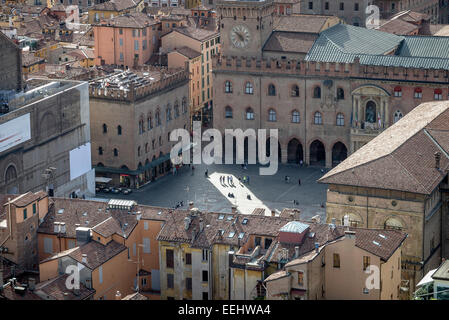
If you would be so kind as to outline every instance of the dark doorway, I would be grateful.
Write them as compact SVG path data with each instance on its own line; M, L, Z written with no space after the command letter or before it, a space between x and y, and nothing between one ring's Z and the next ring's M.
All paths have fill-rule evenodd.
M332 149L332 165L333 167L338 165L340 163L347 158L347 150L346 146L342 143L340 142L336 142L338 143L335 143Z
M302 159L303 161L303 149L302 145L299 141L298 139L294 138L289 141L288 146L288 151L287 162L290 163L299 163Z
M326 159L325 149L323 143L318 140L314 140L310 146L310 165L323 166L325 166L325 157Z

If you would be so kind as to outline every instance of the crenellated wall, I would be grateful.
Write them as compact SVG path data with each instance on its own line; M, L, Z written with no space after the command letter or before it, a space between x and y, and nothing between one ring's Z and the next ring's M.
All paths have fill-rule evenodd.
M356 77L391 80L416 81L423 81L439 83L449 83L449 70L437 69L412 68L368 65L360 64L359 59L355 57L354 62L350 63L321 62L298 60L282 60L271 58L256 59L255 57L242 57L217 55L213 57L213 69L215 72L226 71L237 71L240 73L262 72L271 73L275 72L287 75L304 76L350 77Z
M129 90L118 89L96 88L92 86L89 87L89 92L90 98L106 99L118 101L125 101L132 102L157 93L161 91L172 87L180 83L188 80L189 73L183 70L169 75L164 72L161 73L161 79L157 81L152 82L147 85L136 87L135 88L132 84Z

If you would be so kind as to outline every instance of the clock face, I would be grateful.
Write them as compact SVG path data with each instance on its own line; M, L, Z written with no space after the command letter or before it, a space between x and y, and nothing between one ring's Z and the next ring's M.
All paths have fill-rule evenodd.
M232 29L230 33L230 37L231 41L236 48L245 48L248 44L250 40L251 37L249 29L245 26L241 25L237 25L232 28Z

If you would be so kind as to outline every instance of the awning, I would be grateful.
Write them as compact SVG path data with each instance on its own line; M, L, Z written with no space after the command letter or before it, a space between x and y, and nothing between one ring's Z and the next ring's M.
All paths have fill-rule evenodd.
M95 180L96 183L108 183L113 180L111 179L113 178L100 177L96 177Z
M432 278L432 275L435 273L437 269L436 269L429 271L421 280L416 286L417 287L419 287L430 283L434 281Z

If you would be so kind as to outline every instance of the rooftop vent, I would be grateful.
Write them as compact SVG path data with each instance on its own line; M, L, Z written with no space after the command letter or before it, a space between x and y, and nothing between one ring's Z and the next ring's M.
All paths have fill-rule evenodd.
M375 245L380 247L381 246L379 242L378 244L378 242L373 240L373 244L375 244Z

